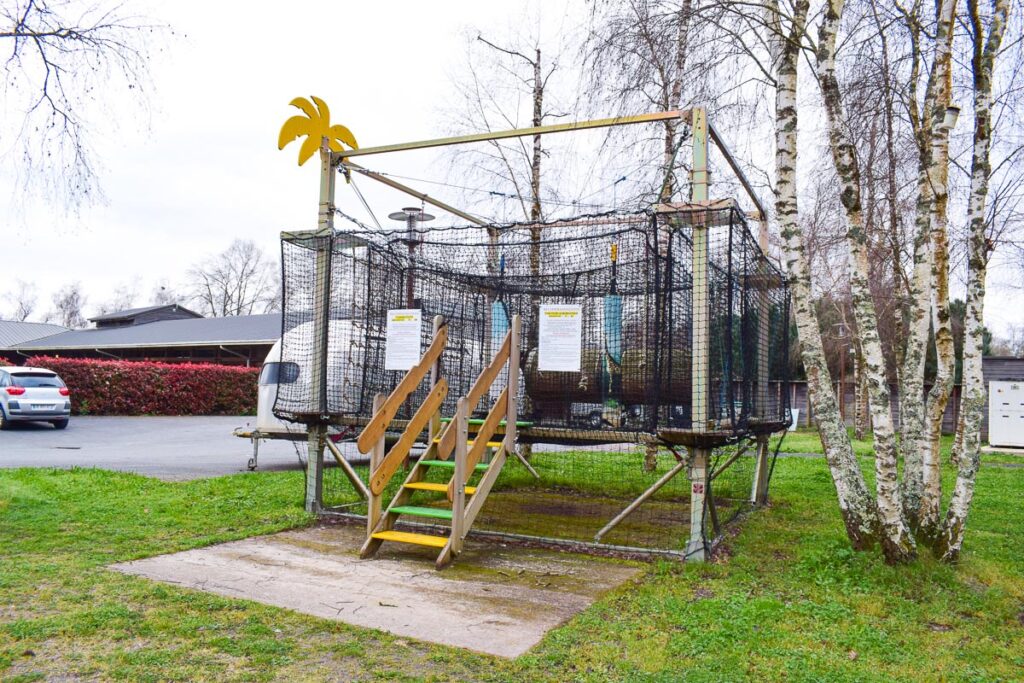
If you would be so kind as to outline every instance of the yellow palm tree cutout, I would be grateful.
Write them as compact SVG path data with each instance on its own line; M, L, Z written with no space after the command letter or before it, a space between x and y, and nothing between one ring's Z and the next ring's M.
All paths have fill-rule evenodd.
M302 97L294 98L289 105L299 108L304 114L291 117L283 124L279 136L278 145L280 150L299 137L306 137L299 150L298 165L302 165L319 149L322 137L327 137L330 149L335 152L343 151L343 144L352 149L357 149L358 145L352 132L341 124L331 125L329 108L325 102L319 98L311 96L313 103Z

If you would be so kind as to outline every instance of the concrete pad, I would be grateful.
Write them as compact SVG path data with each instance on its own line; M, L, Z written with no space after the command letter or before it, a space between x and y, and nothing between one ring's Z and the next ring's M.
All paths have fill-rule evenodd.
M470 543L452 567L440 572L433 567L436 551L386 542L375 559L359 560L357 553L365 533L357 526L320 526L113 565L114 570L232 597L248 599L358 626L383 630L398 635L509 658L519 656L538 643L547 631L589 606L598 596L638 574L639 564L534 549Z

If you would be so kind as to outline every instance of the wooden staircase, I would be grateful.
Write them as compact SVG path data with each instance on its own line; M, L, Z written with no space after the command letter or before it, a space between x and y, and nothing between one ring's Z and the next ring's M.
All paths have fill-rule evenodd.
M434 319L434 339L419 363L406 374L389 396L378 395L374 401L373 416L357 439L359 451L370 454L369 504L367 518L367 537L359 555L364 558L373 556L384 541L406 543L440 549L435 566L444 569L461 550L464 539L480 511L508 456L515 446L517 431L516 389L519 377L519 340L521 325L520 316L514 316L509 330L491 362L481 373L466 396L459 399L455 417L443 421L440 410L449 390L438 363L447 341L447 328L440 317ZM399 408L429 373L432 390L415 412L399 439L386 454L384 436ZM382 496L388 484L424 431L428 434L424 451L410 469L406 478L387 507L382 510ZM508 383L481 422L476 420L471 434L469 416L484 397L489 395L492 386L506 364ZM397 521L410 519L449 524L447 536L396 530ZM440 504L418 504L413 499L427 493L435 498L439 492L445 494ZM438 472L451 473L446 483L427 481L429 473ZM468 483L478 477L474 486Z

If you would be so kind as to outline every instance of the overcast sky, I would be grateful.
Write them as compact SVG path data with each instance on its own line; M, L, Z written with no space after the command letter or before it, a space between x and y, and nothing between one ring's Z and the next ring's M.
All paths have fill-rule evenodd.
M253 3L177 0L173 3L129 4L155 20L170 25L177 35L162 38L164 50L154 53L152 65L152 114L147 126L130 94L121 92L105 95L115 106L119 126L95 130L96 155L103 163L101 182L109 200L106 206L87 208L74 218L40 201L30 201L23 214L13 218L9 192L0 192L0 250L14 257L0 285L0 296L19 278L38 283L41 309L49 309L51 293L64 283L80 279L88 299L87 312L108 297L119 284L139 280L140 304L145 304L154 283L163 278L179 284L189 264L225 248L236 238L251 238L276 257L280 230L316 227L319 168L315 158L301 168L297 166L298 143L278 152L276 139L282 122L299 111L287 105L294 97L316 95L330 104L333 122L348 125L362 146L437 136L442 98L451 92L448 75L464 55L463 31L470 26L504 26L507 17L521 13L521 3L497 3L468 0L380 2L295 2L273 5L273 11L258 11ZM384 160L377 167L418 177L444 176L423 154ZM393 192L381 196L365 186L363 191L381 201L381 215L411 203ZM351 191L339 185L338 205L353 212L359 207ZM0 314L11 307L0 300ZM10 183L10 168L1 176Z
M465 62L465 34L477 27L497 36L538 17L548 39L583 21L579 1L557 0L527 8L525 1L481 2L477 0L345 2L294 1L260 12L253 3L177 0L172 3L129 4L134 10L175 29L159 41L152 63L151 115L143 115L129 90L103 95L116 111L117 126L97 127L93 139L108 203L71 216L32 198L21 212L12 211L9 192L0 191L0 248L6 257L0 296L20 277L39 286L38 318L49 309L52 292L65 283L81 280L87 299L86 314L109 298L118 285L133 284L139 291L138 305L147 304L153 287L160 279L182 287L187 267L224 249L236 238L251 238L276 258L279 231L315 227L319 172L315 159L298 168L296 144L278 152L275 139L283 121L297 111L287 106L291 98L315 94L330 104L333 122L346 124L364 146L439 136L449 124L441 113L453 99L451 77ZM374 157L373 168L419 178L452 179L437 151ZM1024 324L1024 308L998 284L1001 275L996 271L986 321L1002 336L1011 325ZM366 178L359 184L380 217L411 202L402 195L374 187ZM350 189L339 183L338 207L365 216ZM0 179L9 186L11 156L3 158ZM0 314L9 313L10 304L0 298Z

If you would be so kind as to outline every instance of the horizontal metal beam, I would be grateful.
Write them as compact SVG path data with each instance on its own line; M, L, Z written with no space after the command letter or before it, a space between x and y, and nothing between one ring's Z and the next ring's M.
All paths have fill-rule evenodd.
M332 158L337 164L339 160L359 156L487 141L606 127L661 121L680 118L685 120L689 114L689 110L675 110L670 111L601 119L580 121L526 128L520 128L507 130L433 139L336 152L332 152Z
M345 159L340 164L344 167L350 169L402 192L417 198L426 203L450 213L479 226L484 226L489 224L480 219L443 202L433 198L428 195L380 174Z
M760 215L760 220L767 220L767 213L759 197L746 177L739 164L731 152L710 121L708 121L707 126L710 138L721 152L730 167L739 180L757 209Z

